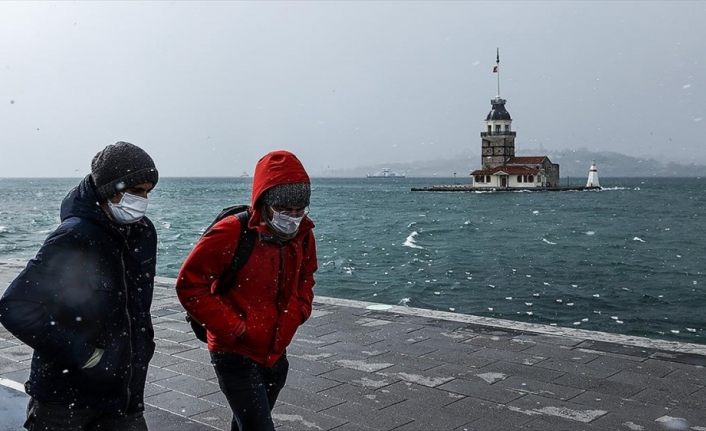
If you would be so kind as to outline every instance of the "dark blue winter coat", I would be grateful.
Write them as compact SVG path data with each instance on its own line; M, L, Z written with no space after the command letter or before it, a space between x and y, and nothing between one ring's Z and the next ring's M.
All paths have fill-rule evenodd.
M0 301L0 322L15 336L34 349L29 380L25 385L28 394L40 401L69 403L103 409L107 413L129 413L143 410L143 395L148 365L154 351L154 333L150 315L155 271L156 230L148 218L129 225L119 225L109 220L98 204L92 181L89 175L65 197L61 207L61 225L49 235L36 256L10 285ZM102 359L94 368L81 369L97 347L106 349Z

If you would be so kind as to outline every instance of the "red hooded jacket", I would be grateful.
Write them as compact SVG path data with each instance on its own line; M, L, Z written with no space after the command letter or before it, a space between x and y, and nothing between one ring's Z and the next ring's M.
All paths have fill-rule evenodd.
M227 217L217 223L199 240L182 265L176 284L178 298L188 312L207 328L208 350L241 354L269 368L279 359L291 341L297 329L311 314L313 297L314 273L317 269L316 247L313 232L314 223L307 217L303 219L295 237L283 243L273 239L263 218L258 200L266 190L280 184L309 183L309 177L297 157L286 151L274 151L264 156L257 164L253 179L249 224L258 234L250 257L237 274L236 283L222 295L212 294L216 282L232 261L240 234L240 224L237 217Z

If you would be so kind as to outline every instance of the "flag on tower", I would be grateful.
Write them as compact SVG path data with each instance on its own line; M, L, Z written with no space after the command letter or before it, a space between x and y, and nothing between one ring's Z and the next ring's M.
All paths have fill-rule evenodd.
M499 56L499 48L497 48L496 55L496 64L493 68L492 72L494 73L498 73L499 71L499 61L500 63Z

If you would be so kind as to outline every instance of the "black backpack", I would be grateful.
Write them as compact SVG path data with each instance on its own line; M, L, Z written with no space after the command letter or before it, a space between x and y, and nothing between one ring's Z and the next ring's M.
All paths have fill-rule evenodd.
M256 232L248 227L249 214L247 205L237 205L229 207L223 209L204 232L204 235L219 221L229 216L235 216L239 219L241 228L238 246L234 254L233 259L230 265L220 276L216 285L215 294L223 294L234 284L237 273L246 263L253 249L256 236ZM207 342L206 329L187 312L186 321L189 322L194 333L199 340L203 342Z

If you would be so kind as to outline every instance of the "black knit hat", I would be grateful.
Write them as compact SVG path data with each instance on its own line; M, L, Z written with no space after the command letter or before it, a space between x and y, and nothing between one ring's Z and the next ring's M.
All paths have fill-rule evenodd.
M308 206L310 201L311 189L309 183L294 183L290 184L280 184L269 189L264 192L261 199L266 205L284 208L302 208Z
M128 188L147 182L158 183L158 172L152 159L144 150L130 143L120 141L106 147L93 158L91 165L91 175L95 184L98 197L101 202L105 201Z

